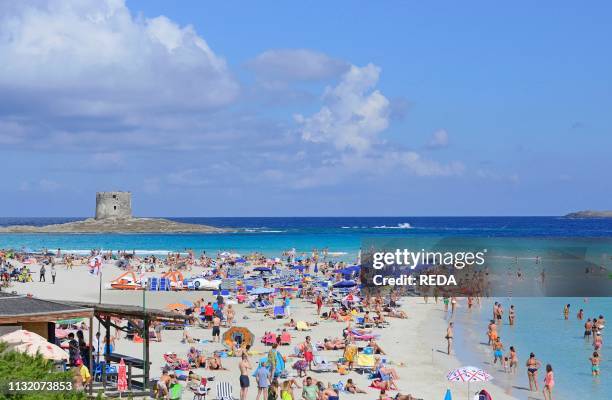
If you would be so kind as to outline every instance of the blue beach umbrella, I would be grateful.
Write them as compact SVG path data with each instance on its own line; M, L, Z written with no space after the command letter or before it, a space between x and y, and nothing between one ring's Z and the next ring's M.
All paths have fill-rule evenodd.
M452 400L452 395L450 389L447 389L444 399L445 400Z
M333 285L336 288L347 288L356 286L356 282L351 280L345 280L338 282Z
M272 288L268 288L261 287L257 288L252 291L251 290L251 294L259 295L260 294L270 294L274 292L274 289Z

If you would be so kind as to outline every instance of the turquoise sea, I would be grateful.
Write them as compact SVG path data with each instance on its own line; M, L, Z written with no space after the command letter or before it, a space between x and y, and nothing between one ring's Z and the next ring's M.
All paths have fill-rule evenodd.
M282 251L294 248L299 252L309 253L313 248L321 249L326 248L340 259L355 261L363 238L447 236L478 237L612 237L612 219L568 219L560 217L365 217L301 218L171 218L179 221L235 228L237 232L218 234L0 234L0 248L7 248L39 250L43 249L87 252L91 249L134 250L142 254L163 254L190 249L212 253L225 250L246 253L258 251L270 256L278 256ZM585 318L603 314L608 319L612 318L612 298L552 298L505 298L484 300L481 311L476 309L470 313L462 308L455 317L461 321L456 332L458 355L464 363L476 365L494 373L497 384L510 390L521 399L528 398L529 393L521 388L527 385L524 363L529 352L534 351L543 364L552 363L556 376L555 399L608 399L612 390L612 349L608 337L611 333L605 332L602 359L601 378L592 378L588 360L593 348L582 340L583 322L577 321L575 315L579 308L585 309ZM500 334L506 346L515 345L519 355L520 367L515 381L491 366L490 351L480 343L486 341L485 331L493 300L502 302L506 311L512 303L517 309L517 327L502 326ZM0 218L0 225L27 224L41 225L65 222L80 218ZM572 304L570 321L562 320L563 305Z

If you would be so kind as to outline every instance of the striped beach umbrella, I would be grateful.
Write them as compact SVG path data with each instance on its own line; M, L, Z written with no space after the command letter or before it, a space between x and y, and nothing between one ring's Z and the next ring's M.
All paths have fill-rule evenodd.
M483 370L479 368L471 366L464 366L451 371L447 375L447 380L454 382L468 382L468 400L469 400L470 396L470 389L469 387L471 382L484 382L492 380L493 378L490 374Z

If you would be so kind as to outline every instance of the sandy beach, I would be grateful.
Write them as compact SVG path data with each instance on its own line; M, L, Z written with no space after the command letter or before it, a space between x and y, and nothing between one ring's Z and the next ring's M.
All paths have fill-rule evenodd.
M400 377L397 383L400 393L426 399L442 399L448 387L456 400L467 398L468 392L467 384L447 382L446 375L451 369L461 366L460 361L453 355L447 356L445 336L447 323L444 316L442 303L436 304L431 301L427 305L422 298L403 298L401 307L408 315L407 319L390 318L391 326L374 330L380 337L377 342L387 354L387 358ZM56 284L52 284L47 275L47 282L38 282L38 266L32 266L34 282L14 284L10 289L23 294L31 294L46 299L98 302L99 279L90 275L86 266L76 266L70 271L58 264ZM238 304L236 308L236 325L248 327L257 337L252 350L262 355L252 355L251 360L253 364L270 349L259 342L264 332L281 330L286 319L272 319ZM158 377L164 364L162 355L167 352L174 352L181 357L186 354L190 346L181 342L182 330L164 330L161 343L153 341L150 349L151 371L152 377ZM281 347L281 354L288 357L294 345L303 342L307 335L311 336L314 344L328 337L340 337L345 324L334 321L319 320L319 324L309 332L291 331L293 345ZM211 292L203 291L145 292L147 307L163 309L168 304L183 300L193 301L200 298L214 302ZM355 372L342 376L334 372L310 373L315 379L334 384L352 378L357 386L366 390L367 394L353 394L342 392L342 397L361 399L378 399L379 391L368 386L367 374L359 374ZM228 371L212 371L201 369L193 369L198 374L204 376L214 376L216 381L228 381L234 386L234 396L238 394L238 358L229 357L222 360ZM102 289L102 303L142 305L143 291L126 291ZM297 299L292 307L292 317L298 320L317 321L316 310L314 304ZM492 382L471 384L470 400L478 389L484 388L490 392L494 399L513 399ZM115 352L142 357L142 346L122 338L117 341ZM123 272L115 266L108 264L103 266L102 281L106 282ZM191 336L200 339L211 339L211 330L195 327L190 329ZM195 345L206 354L211 354L216 350L220 350L224 347L216 342ZM321 352L329 361L333 361L342 355L342 350ZM248 399L255 399L256 391L253 382L248 394ZM292 359L288 358L287 364L290 375L297 375L290 367ZM182 398L193 398L192 394L186 389ZM296 397L302 393L297 388ZM391 391L391 397L399 392Z

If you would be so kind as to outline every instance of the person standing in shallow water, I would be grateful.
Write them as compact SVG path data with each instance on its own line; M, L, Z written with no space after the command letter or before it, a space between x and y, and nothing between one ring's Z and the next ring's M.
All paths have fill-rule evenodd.
M537 376L537 372L541 364L539 360L537 360L534 353L532 352L529 357L526 363L528 379L530 388L530 391L538 391Z
M544 387L543 391L544 399L547 400L552 400L552 390L554 386L555 382L554 379L554 375L552 367L549 363L546 366L546 374L544 380Z
M563 313L565 321L569 319L570 309L570 304L567 304L564 308Z
M589 359L591 363L591 371L593 376L599 376L600 374L600 366L599 368L600 360L599 355L597 351L595 351Z

